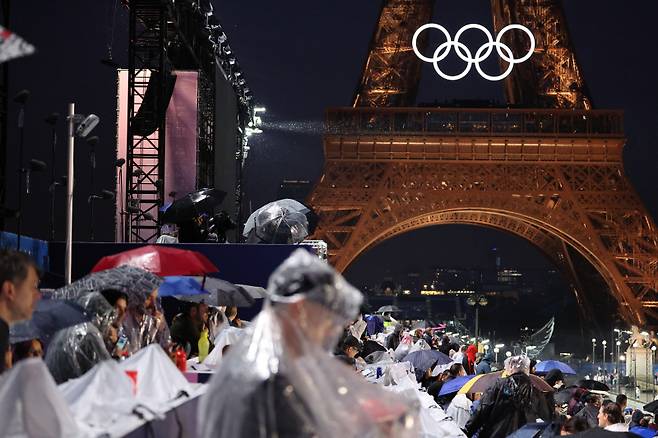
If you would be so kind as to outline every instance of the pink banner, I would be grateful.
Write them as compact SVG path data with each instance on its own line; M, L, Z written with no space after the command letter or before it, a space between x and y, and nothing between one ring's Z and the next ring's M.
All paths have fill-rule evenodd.
M173 200L168 194L175 192L178 198L196 189L197 153L197 72L177 71L172 73L177 76L176 84L167 109L166 118L165 149L164 204ZM118 70L117 118L117 159L126 158L127 142L127 95L128 91L126 70ZM127 165L121 168L123 180L119 180L119 169L117 169L116 226L115 238L117 242L123 241L123 223L121 213L124 209L125 195L125 172ZM140 102L136 101L136 114ZM145 76L144 80L148 78L147 70Z

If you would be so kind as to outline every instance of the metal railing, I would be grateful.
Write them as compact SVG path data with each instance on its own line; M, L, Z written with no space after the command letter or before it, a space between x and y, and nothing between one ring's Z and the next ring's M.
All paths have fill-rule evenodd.
M444 108L350 108L330 108L326 115L326 133L330 135L429 135L462 136L525 136L596 137L623 137L623 112L604 110L522 109L466 109Z

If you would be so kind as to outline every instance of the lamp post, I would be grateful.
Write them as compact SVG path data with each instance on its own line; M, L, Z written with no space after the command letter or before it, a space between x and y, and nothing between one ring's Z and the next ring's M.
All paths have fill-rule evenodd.
M656 346L652 344L651 349L651 386L653 389L653 398L655 401L656 397L656 376L653 372L653 363L655 362L656 358Z
M593 369L595 366L595 354L596 340L594 337L592 340L592 361Z
M500 350L498 350L500 349L496 347L494 348L495 358L495 362L498 363L498 354Z
M620 390L620 380L622 373L621 374L620 361L620 351L621 341L617 340L616 342L617 366L617 392L621 391Z
M488 305L488 300L485 295L479 294L473 294L467 298L467 304L475 307L475 343L477 347L479 336L479 307Z
M74 170L74 165L75 137L86 138L99 122L99 118L95 115L91 114L87 116L75 113L75 105L70 102L68 106L67 125L68 164L67 179L66 239L65 252L65 284L71 284L72 258L73 228L73 210Z
M602 356L603 364L603 365L605 369L606 355L606 351L607 341L605 340L602 341L603 351L603 358Z

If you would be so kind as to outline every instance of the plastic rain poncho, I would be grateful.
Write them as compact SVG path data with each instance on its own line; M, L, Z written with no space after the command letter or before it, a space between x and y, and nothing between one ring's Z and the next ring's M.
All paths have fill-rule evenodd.
M146 305L149 299L141 300L129 300L126 314L122 324L122 328L128 339L128 343L126 349L130 354L133 354L142 348L154 343L158 343L166 350L169 346L171 342L171 338L169 328L164 317L159 297L150 297L150 304Z
M13 368L2 374L0 378L0 437L71 438L80 438L84 436L78 426L51 375L41 359L32 358L19 361Z
M47 350L45 360L47 366L57 383L62 383L70 379L81 376L101 361L110 359L110 355L105 346L103 338L97 327L89 321L58 331L50 343Z
M362 296L328 265L304 250L296 250L271 276L268 288L272 296L243 339L232 347L220 365L200 403L198 422L199 437L263 438L276 436L280 438L329 437L416 437L417 417L416 405L367 382L351 368L331 357L330 352L343 329L357 315Z

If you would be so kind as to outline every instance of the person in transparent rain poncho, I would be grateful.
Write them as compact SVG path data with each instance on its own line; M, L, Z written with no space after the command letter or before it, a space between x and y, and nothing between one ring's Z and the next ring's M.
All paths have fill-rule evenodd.
M157 288L148 294L129 294L127 311L122 323L122 332L127 336L128 342L126 346L126 350L129 354L133 354L142 348L153 343L159 343L166 351L171 343L171 338L168 326L163 315L161 304L158 295L158 290Z
M270 277L268 288L270 298L241 341L233 345L210 382L208 390L201 400L198 415L199 437L265 438L348 437L416 437L418 424L417 406L366 381L351 368L332 357L331 352L343 329L358 313L363 296L328 265L306 251L299 248Z
M80 323L57 332L48 346L45 361L51 373L58 384L82 375L98 363L111 358L106 348L104 339L116 314L115 310L100 293L95 292L83 294L72 300L82 307L90 318L90 322Z

